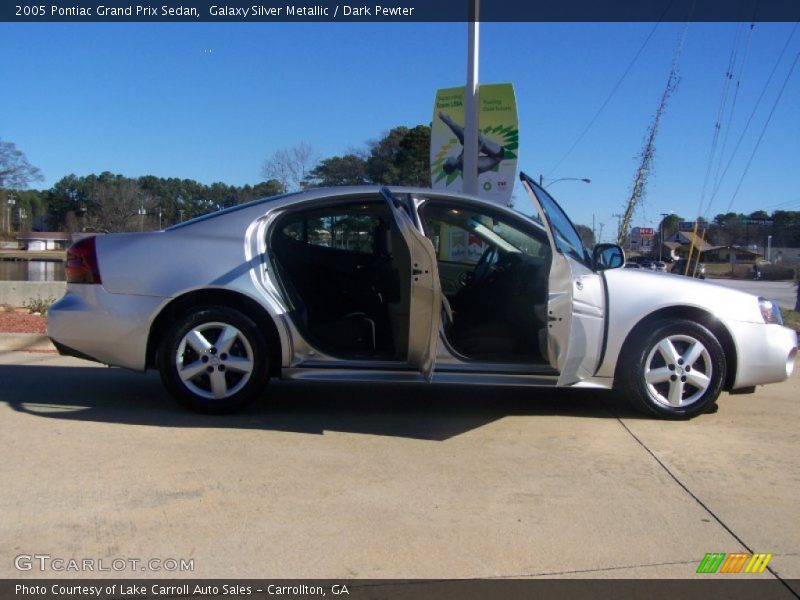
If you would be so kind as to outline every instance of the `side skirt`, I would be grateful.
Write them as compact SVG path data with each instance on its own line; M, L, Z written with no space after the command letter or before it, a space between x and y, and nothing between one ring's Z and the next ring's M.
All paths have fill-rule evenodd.
M380 382L403 383L425 383L425 379L418 371L404 370L324 368L283 368L282 373L282 379L293 380L343 382ZM465 384L495 386L522 386L555 387L557 382L557 376L534 374L508 374L444 371L435 370L431 382L443 384Z

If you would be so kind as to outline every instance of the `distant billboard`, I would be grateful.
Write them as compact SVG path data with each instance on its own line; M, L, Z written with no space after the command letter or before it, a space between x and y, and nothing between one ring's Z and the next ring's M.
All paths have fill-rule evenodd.
M700 231L708 227L708 223L704 221L680 221L679 224L679 231L688 232L694 231L695 227L695 223L697 223L697 230Z
M513 84L485 84L479 87L478 159L477 163L478 177L477 193L482 197L503 205L509 205L516 175L518 143L518 119ZM439 89L436 94L431 131L430 165L432 188L458 192L463 191L463 168L465 105L465 87Z
M634 237L635 236L642 238L647 238L654 237L655 233L653 228L637 227L632 230L631 233Z

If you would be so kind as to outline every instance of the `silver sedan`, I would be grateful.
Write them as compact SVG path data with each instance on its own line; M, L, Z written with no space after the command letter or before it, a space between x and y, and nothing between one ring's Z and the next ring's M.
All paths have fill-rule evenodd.
M262 394L270 378L336 381L429 382L615 389L648 414L669 418L686 418L708 410L722 390L753 391L756 385L782 381L792 374L797 344L796 332L782 326L780 311L772 301L695 280L646 271L622 269L625 257L619 245L599 244L589 253L566 214L546 191L522 173L527 198L512 209L477 198L422 189L365 187L318 189L251 202L189 221L160 232L102 235L81 240L69 250L67 266L68 292L49 311L48 332L60 352L136 370L157 369L173 397L193 410L217 413L235 411Z

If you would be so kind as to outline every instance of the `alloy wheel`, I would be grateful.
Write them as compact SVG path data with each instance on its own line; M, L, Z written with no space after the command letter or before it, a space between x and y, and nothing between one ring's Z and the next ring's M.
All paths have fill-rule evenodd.
M671 335L658 342L651 350L645 362L644 375L647 391L656 402L667 407L686 407L700 400L712 384L713 376L712 360L708 350L702 342L690 335Z
M193 328L183 336L176 351L175 360L178 375L183 384L193 393L201 397L214 400L223 400L235 394L247 384L254 369L253 349L246 336L235 326L221 322L206 322Z

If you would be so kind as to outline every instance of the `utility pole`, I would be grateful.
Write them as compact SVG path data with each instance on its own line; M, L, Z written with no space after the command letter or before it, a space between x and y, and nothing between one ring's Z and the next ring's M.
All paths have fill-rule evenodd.
M618 231L617 244L623 246L625 240L625 236L622 229L622 221L625 215L616 213L611 216L617 218L618 222Z
M7 197L6 218L6 232L10 234L12 231L11 217L14 204L15 205L16 201L13 194L9 193Z
M655 142L659 125L665 111L667 101L678 85L678 66L686 32L685 28L675 52L666 84L655 116L650 125L645 146L642 152L640 164L637 170L630 198L627 203L624 215L620 223L617 235L617 243L621 245L629 227L635 209L642 200L644 196L647 179L652 167L655 150Z
M664 236L664 222L665 218L673 213L660 213L662 219L660 225L660 234L659 257L659 261L662 261L663 252Z

